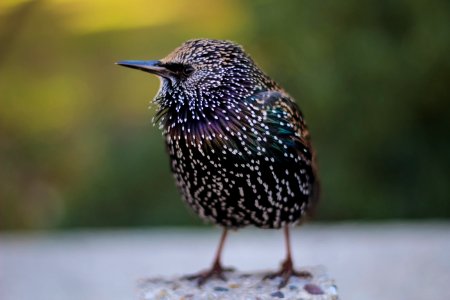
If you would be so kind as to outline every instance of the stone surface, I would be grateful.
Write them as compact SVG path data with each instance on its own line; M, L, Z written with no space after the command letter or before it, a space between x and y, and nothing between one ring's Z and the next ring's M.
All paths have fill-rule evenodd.
M13 232L0 234L0 300L127 300L136 300L136 281L141 278L168 277L177 274L189 274L203 269L210 264L220 236L220 229L172 228L157 228L149 230L118 230L47 232ZM292 246L295 266L322 265L327 266L327 272L337 281L339 297L346 300L397 300L450 299L450 222L422 222L394 223L348 223L308 224L292 231ZM276 271L285 254L283 235L281 231L246 228L230 234L224 250L223 263L227 266L233 266L242 271L263 270Z
M175 300L204 299L212 300L219 299L243 299L250 300L281 299L292 300L297 299L308 300L334 300L338 299L337 288L334 281L326 273L324 267L311 267L302 269L309 272L314 276L310 279L292 277L288 284L282 289L278 289L278 285L282 279L278 278L263 280L265 273L254 273L228 272L226 281L215 279L208 281L202 286L198 287L195 281L186 280L181 277L167 278L162 277L145 279L140 280L138 287L138 300L166 300L177 299Z

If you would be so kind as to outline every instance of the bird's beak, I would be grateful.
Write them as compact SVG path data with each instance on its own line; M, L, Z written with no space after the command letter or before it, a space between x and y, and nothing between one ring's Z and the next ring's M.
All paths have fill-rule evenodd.
M120 61L115 64L126 67L140 70L157 75L165 77L167 77L170 75L170 71L166 68L165 68L161 62L157 60L143 61L129 60L125 60L127 61Z

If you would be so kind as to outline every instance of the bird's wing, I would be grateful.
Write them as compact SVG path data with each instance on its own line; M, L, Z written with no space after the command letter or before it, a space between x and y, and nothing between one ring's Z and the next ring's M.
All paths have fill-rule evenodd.
M308 211L309 216L313 215L320 196L320 183L317 176L317 165L315 153L311 145L309 132L300 109L291 97L285 93L280 91L266 91L255 94L252 98L254 99L253 103L263 115L263 121L255 126L259 131L266 133L266 144L270 151L281 151L277 153L272 153L279 159L285 158L289 159L296 155L301 158L301 168L309 169L308 173L310 174L309 180L311 181L312 189Z
M261 113L263 118L262 122L255 124L255 128L266 137L267 142L271 144L271 148L282 152L284 156L294 153L302 157L305 162L311 163L313 154L312 153L309 132L300 110L296 104L289 95L279 91L263 91L252 96L252 102L255 107Z

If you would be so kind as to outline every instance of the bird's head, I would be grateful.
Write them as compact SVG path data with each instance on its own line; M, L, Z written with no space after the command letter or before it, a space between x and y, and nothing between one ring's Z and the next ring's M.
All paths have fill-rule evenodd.
M157 116L162 117L168 113L172 120L177 115L183 115L184 122L203 119L214 116L214 110L237 105L244 99L259 90L267 88L274 84L254 63L252 59L245 53L242 47L230 41L203 39L197 39L185 42L166 57L159 60L141 61L119 61L118 65L136 69L156 75L161 79L161 86L154 100L160 107Z

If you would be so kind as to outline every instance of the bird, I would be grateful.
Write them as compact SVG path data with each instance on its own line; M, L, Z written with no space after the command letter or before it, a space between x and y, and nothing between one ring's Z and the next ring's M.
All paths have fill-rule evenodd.
M302 113L295 101L282 87L263 72L239 44L225 40L203 39L193 39L185 42L165 57L158 60L126 60L115 63L121 66L140 70L160 78L160 87L153 101L157 108L153 121L162 131L170 161L170 166L177 186L185 203L204 220L222 227L220 242L210 269L188 277L197 280L200 286L211 278L226 279L225 273L230 270L222 265L222 252L229 230L235 230L248 226L254 226L265 229L283 229L286 243L286 256L279 271L268 274L265 278L281 277L279 288L285 287L292 276L311 277L310 272L294 270L290 240L290 228L304 222L315 208L319 194L316 155L311 143L310 134Z

